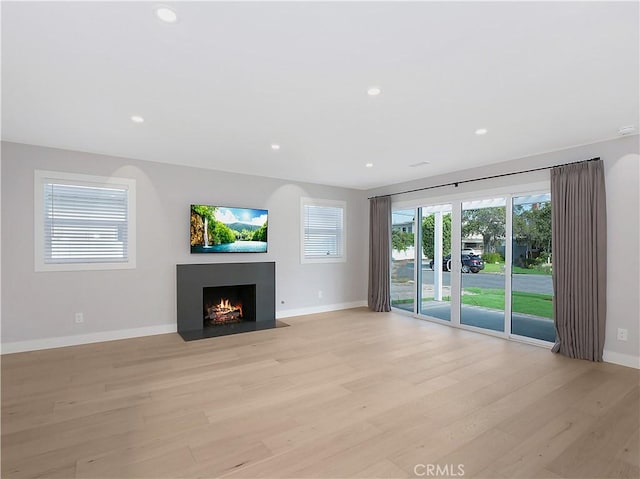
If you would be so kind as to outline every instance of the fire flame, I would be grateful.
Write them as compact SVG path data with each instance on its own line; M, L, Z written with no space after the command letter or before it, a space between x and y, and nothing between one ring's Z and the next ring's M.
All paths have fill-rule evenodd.
M228 313L236 310L239 311L241 318L243 315L242 308L242 304L236 305L232 305L228 299L221 299L220 303L216 306L216 310L219 312L224 313Z

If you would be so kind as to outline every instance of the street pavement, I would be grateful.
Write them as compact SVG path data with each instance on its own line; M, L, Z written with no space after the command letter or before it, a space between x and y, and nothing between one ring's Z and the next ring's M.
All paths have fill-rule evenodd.
M517 291L547 294L553 294L552 276L548 275L522 274L512 274L512 290ZM478 272L480 273L466 273L462 274L462 287L475 287L497 289L504 289L505 282L505 278L503 274ZM422 268L422 284L433 284L433 280L434 270ZM443 285L450 286L450 272L443 272Z

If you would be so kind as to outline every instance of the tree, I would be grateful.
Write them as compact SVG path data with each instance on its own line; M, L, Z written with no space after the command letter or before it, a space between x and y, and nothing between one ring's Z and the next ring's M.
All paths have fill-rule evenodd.
M413 246L414 242L414 233L404 232L397 229L393 229L392 232L392 246L394 250L399 251L405 251L409 246Z
M496 252L499 239L504 237L505 233L505 207L489 207L484 208L464 210L462 216L462 234L463 238L478 234L483 237L484 253Z
M216 211L217 211L217 207L212 206L200 205L192 205L191 208L193 212L194 212L203 218L203 221L206 217L209 223L216 221L214 216Z
M424 256L430 258L434 257L435 220L435 214L431 214L424 217L422 223L422 244ZM451 253L451 214L444 214L442 222L442 253L443 257Z
M236 235L237 239L244 241L251 241L253 238L253 231L247 230L249 229L244 228L239 234L236 230Z
M514 238L518 244L527 246L527 257L529 257L531 251L536 250L543 251L550 255L551 251L551 203L545 203L543 204L535 203L531 205L518 205L514 208L513 225Z
M214 220L213 222L209 222L208 228L209 238L210 243L214 245L232 243L236 241L236 237L234 232L230 228L220 221Z
M259 241L266 242L267 240L267 230L268 226L266 220L265 222L261 227L254 231L252 238L252 241Z

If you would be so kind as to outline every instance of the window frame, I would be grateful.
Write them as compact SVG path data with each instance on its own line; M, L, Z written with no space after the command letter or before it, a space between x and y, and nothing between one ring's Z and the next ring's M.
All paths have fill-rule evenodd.
M131 178L109 177L54 171L39 170L34 170L34 268L36 272L59 271L115 270L136 268L136 180ZM94 261L88 262L45 262L45 233L44 184L56 182L62 184L75 185L89 187L105 187L110 188L119 187L128 191L127 200L127 259L122 261L98 262Z
M347 261L347 201L337 200L318 199L306 197L302 197L300 201L300 260L302 264L333 263L343 263ZM342 227L341 246L342 254L339 256L327 256L309 257L305 256L305 206L318 206L339 208L342 209Z

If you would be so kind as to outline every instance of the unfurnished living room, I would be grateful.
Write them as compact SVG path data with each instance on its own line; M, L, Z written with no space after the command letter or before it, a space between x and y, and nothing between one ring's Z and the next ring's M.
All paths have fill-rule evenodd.
M1 393L1 478L52 478L481 478L485 479L640 478L640 2L624 2L384 2L136 2L0 2L1 11Z

